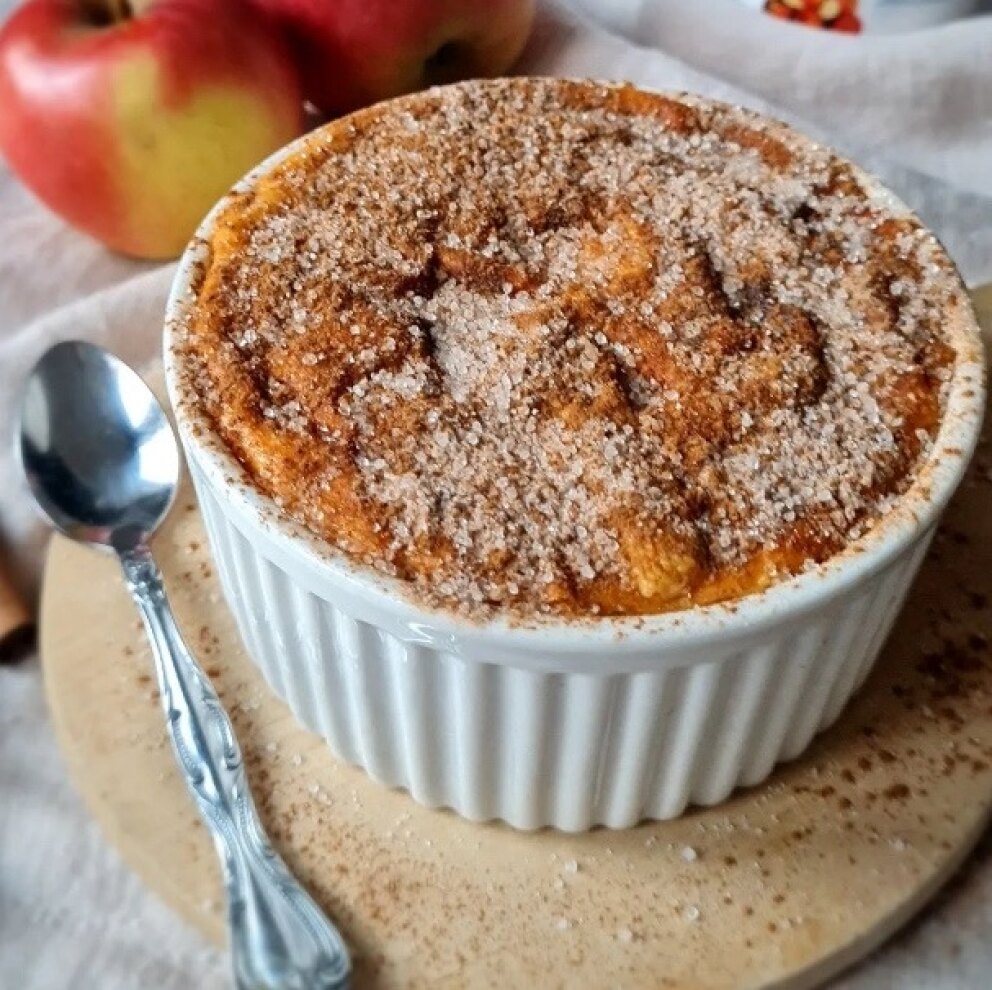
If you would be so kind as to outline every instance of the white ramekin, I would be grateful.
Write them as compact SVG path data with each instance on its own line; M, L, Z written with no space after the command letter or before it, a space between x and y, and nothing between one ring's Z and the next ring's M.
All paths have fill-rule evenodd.
M181 382L172 349L175 327L191 297L191 284L222 201L206 219L180 263L168 306L164 358L169 392L225 595L249 652L268 681L304 724L324 736L334 753L387 785L403 787L421 804L450 807L472 820L499 818L521 829L550 826L569 831L628 827L645 818L664 819L680 815L690 803L708 805L724 800L735 787L763 781L777 762L795 757L834 719L867 676L912 582L939 519L975 448L984 408L984 359L977 329L965 319L951 336L958 355L944 420L931 458L897 508L866 537L821 567L736 602L657 616L515 626L498 621L478 625L416 604L398 582L353 564L286 517L252 485L206 424ZM240 192L300 146L298 141L259 166L234 189ZM891 207L895 199L861 174Z

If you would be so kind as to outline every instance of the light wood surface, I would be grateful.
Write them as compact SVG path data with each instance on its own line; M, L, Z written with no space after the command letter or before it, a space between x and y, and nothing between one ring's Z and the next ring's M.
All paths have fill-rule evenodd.
M333 759L321 740L298 726L246 657L218 588L192 494L184 490L156 548L182 628L233 714L263 819L287 860L342 926L357 958L357 987L648 988L810 987L865 954L906 921L956 868L981 833L992 805L992 518L992 472L984 446L940 533L876 672L839 722L803 758L779 770L767 784L672 822L573 836L470 824L448 812L427 810ZM42 654L53 719L72 777L111 841L140 876L186 919L216 942L223 938L221 894L212 850L172 766L144 639L112 561L56 538L50 550L42 606Z

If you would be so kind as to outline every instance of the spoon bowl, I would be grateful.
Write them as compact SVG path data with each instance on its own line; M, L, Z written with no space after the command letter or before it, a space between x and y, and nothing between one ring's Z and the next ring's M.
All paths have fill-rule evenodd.
M152 392L131 368L101 348L84 342L72 341L54 345L39 361L29 379L22 405L19 444L20 458L34 497L55 527L74 540L125 551L141 544L165 517L172 504L179 481L179 451L168 419Z

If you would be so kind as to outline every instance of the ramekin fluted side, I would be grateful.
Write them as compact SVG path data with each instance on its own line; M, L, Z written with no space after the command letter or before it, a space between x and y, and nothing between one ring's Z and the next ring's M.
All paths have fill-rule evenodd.
M501 819L522 830L549 826L576 832L598 825L624 829L645 818L664 819L678 816L691 804L710 805L724 800L736 786L760 783L778 762L799 756L817 733L831 724L869 673L930 540L927 532L865 581L805 616L785 616L742 645L735 639L678 657L660 640L657 665L646 656L643 670L611 673L610 656L602 656L602 673L547 672L505 661L489 662L406 640L350 615L332 600L303 587L243 531L192 461L190 466L223 588L248 651L271 686L306 726L324 737L337 757L360 766L383 784L406 788L420 804L450 807L471 820Z
M956 356L947 381L941 422L930 453L890 512L843 552L804 572L737 601L664 615L539 621L513 627L505 616L474 624L410 600L403 585L346 557L280 513L223 443L205 411L185 345L190 311L209 260L213 229L231 202L226 196L204 220L179 263L168 303L163 352L167 386L224 590L249 653L300 720L326 738L333 751L387 784L405 787L425 805L447 805L471 819L501 818L520 828L586 829L594 825L628 827L642 818L673 818L691 803L718 803L736 786L760 783L778 762L798 756L837 716L872 667L946 506L974 453L985 408L985 349L963 293L941 329ZM306 135L257 166L231 192L241 196L313 138ZM894 217L912 213L870 175L848 165L870 197Z

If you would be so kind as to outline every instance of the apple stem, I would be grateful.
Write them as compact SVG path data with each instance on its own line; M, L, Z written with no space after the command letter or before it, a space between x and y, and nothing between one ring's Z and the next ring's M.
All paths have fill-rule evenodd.
M134 13L131 0L82 0L82 11L88 23L95 27L108 27L131 19Z
M108 0L108 5L112 13L114 23L130 19L133 15L132 5L130 0Z
M464 44L456 40L449 40L440 44L432 54L424 62L424 80L426 85L435 85L453 82L467 75L466 69L470 62L468 50Z

